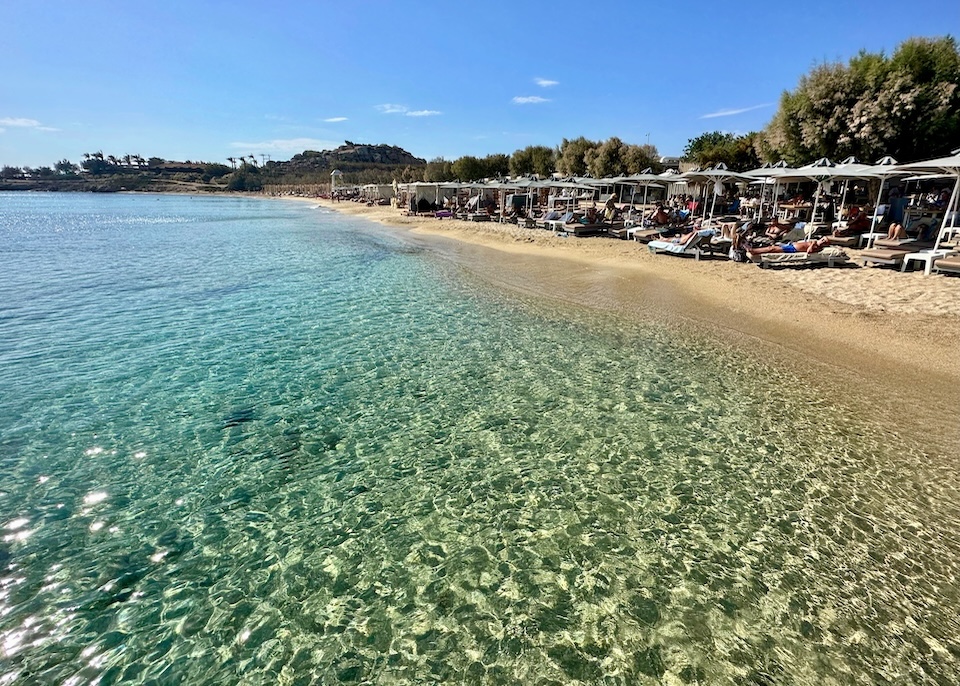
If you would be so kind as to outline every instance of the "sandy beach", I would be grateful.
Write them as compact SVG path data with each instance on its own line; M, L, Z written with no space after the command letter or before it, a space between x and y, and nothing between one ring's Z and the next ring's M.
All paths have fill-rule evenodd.
M786 365L814 368L815 372L852 385L867 401L924 424L946 403L955 408L960 400L960 278L865 267L760 269L756 265L650 254L643 244L606 238L560 237L548 231L495 223L473 223L429 217L407 217L391 207L370 207L357 203L308 199L312 203L407 231L407 238L421 243L485 280L512 290L630 316L657 317L708 327L726 336L739 337L742 346L761 344Z

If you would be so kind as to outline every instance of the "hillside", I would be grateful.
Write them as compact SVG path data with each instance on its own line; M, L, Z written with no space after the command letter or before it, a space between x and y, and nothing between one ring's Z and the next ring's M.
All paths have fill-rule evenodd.
M375 145L359 144L348 141L335 150L323 151L305 151L292 157L289 161L283 162L270 161L263 166L264 177L306 178L324 176L337 169L343 172L345 182L357 182L378 179L389 180L394 170L410 166L426 165L426 160L415 156L400 147L381 144Z

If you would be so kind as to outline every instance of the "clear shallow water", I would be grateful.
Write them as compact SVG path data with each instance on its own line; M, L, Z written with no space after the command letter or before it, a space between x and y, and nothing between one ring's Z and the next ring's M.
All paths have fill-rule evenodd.
M483 288L369 224L294 204L225 198L0 194L0 683L666 683L822 684L953 683L960 677L959 478L952 463L783 371L698 336L527 302Z

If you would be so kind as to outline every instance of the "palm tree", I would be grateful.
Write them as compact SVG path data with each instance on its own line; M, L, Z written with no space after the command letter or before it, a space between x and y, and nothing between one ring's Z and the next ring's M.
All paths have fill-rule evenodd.
M234 157L229 157L225 158L231 163L232 168L236 169L236 158Z
M250 159L253 166L256 166L256 160L255 155L251 154L247 157Z
M108 163L114 166L116 166L118 162L118 159L113 155L108 155L107 158Z

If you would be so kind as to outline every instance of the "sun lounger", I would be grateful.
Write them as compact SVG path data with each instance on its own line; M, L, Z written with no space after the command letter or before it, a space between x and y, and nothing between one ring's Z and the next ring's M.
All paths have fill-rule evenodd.
M578 222L564 224L556 229L556 231L579 237L583 237L596 236L605 233L607 229L607 225L602 223L590 224L583 224Z
M620 223L608 226L607 231L607 235L613 238L624 240L628 239L628 231L630 230Z
M567 212L557 218L545 219L538 222L541 227L547 229L556 231L561 229L566 225L575 221L576 215L572 212Z
M904 257L915 251L910 249L872 249L861 252L857 258L863 261L864 266L871 263L886 266L900 267L903 263Z
M701 229L689 240L687 244L683 245L667 241L655 240L651 241L646 245L652 254L665 253L679 255L693 255L695 259L699 261L703 256L716 254L710 243L710 239L715 233L715 229Z
M893 239L881 238L875 240L873 248L899 250L908 249L913 252L934 247L934 241L922 241L915 238Z
M960 253L955 253L936 260L933 265L933 269L939 273L960 274Z
M658 239L661 235L671 233L675 231L666 227L656 228L647 228L635 227L627 230L627 237L639 242L646 243Z
M858 244L860 237L859 235L853 235L849 236L835 236L831 237L830 242L831 244L836 246L853 248Z
M805 252L789 253L763 253L753 260L762 268L768 268L776 266L788 266L792 267L800 266L826 265L830 267L846 263L850 260L846 252L838 247L828 246L819 252L809 254Z

